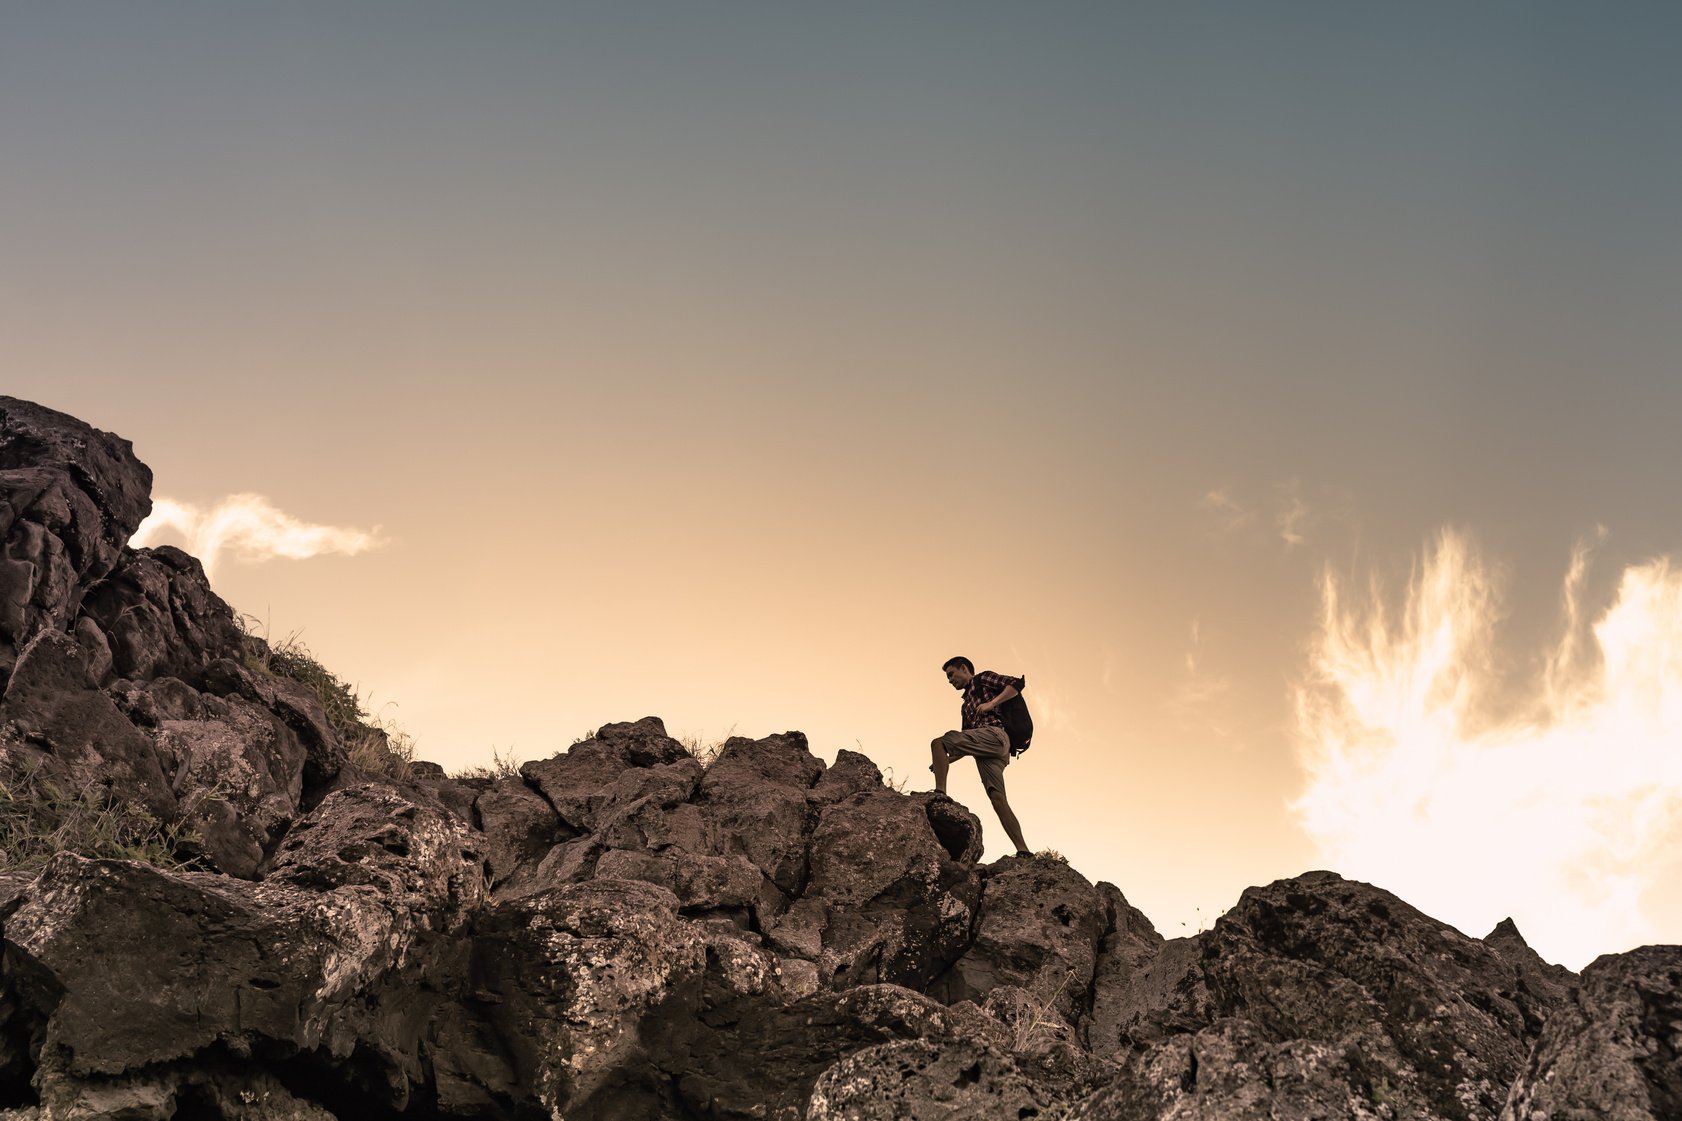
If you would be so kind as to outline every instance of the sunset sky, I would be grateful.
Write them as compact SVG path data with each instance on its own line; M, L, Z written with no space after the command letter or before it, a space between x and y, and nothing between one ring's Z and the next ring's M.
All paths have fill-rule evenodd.
M1207 927L1246 887L1322 866L1371 881L1476 937L1510 914L1543 956L1578 968L1598 954L1682 936L1682 7L1654 3L666 4L0 4L0 388L124 435L155 472L156 540L193 546L233 607L306 644L445 767L550 755L602 723L651 715L702 741L803 729L820 755L860 749L913 788L927 787L928 742L957 719L945 658L1025 676L1040 735L1006 778L1029 842L1113 882L1170 937ZM982 816L990 857L1008 848L967 762L951 789Z

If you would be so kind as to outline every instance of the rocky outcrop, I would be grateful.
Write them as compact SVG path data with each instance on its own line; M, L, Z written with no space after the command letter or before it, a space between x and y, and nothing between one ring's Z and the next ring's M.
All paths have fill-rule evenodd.
M1601 957L1584 970L1579 985L1552 1014L1502 1110L1501 1121L1530 1121L1592 1117L1606 1121L1663 1121L1682 1117L1682 946L1649 946L1626 954Z
M87 591L112 570L130 537L150 510L151 472L135 458L129 442L60 413L15 398L0 396L0 688L28 642L42 631L69 632Z
M1485 1118L1498 1112L1528 1053L1535 1025L1551 1011L1546 996L1526 987L1517 967L1495 950L1417 911L1387 892L1322 871L1251 890L1205 934L1166 944L1107 1005L1123 1040L1131 1043L1116 1101L1159 1101L1158 1112L1198 1117L1236 1109L1272 1081L1300 1085L1304 1102L1341 1102L1347 1089L1365 1101L1365 1108L1418 1118ZM1130 1116L1130 1105L1091 1109L1093 1118ZM1226 1072L1213 1081L1205 1075L1210 1068Z
M1096 1120L1369 1118L1560 1118L1603 1106L1633 1120L1677 1116L1678 962L1675 947L1601 960L1580 979L1539 959L1508 922L1481 941L1457 933L1377 888L1318 872L1251 890L1206 933L1165 942L1113 884L1094 884L1057 858L983 860L982 820L948 797L892 790L869 758L844 750L827 766L798 732L729 740L710 762L696 758L654 718L605 726L562 753L497 776L450 778L434 765L379 766L378 733L345 713L345 697L279 672L184 552L124 546L147 506L148 474L122 441L37 406L0 399L0 815L0 1117L67 1119L586 1118L597 1119L1084 1118Z

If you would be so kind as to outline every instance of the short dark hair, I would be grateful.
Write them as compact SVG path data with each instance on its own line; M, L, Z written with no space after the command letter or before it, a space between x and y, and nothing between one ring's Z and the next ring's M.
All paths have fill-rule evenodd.
M975 672L974 664L968 658L959 656L949 659L942 666L943 671L949 670L955 666L960 666L968 672L973 675Z

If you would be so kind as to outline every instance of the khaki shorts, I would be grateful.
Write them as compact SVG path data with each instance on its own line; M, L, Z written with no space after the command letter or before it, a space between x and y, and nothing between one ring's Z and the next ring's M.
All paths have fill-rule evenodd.
M976 760L984 788L990 794L994 793L1005 794L1004 769L1011 761L1008 736L1002 727L987 726L963 731L949 731L932 742L943 747L948 757L973 756Z

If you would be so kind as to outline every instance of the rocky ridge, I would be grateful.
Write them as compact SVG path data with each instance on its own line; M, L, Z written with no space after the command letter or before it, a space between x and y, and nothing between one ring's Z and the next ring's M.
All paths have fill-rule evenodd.
M1117 889L1050 859L981 861L981 822L951 799L891 790L868 758L844 750L827 766L797 732L729 742L704 764L651 718L606 726L564 752L505 774L466 779L359 749L316 691L270 667L185 552L127 546L149 506L150 474L125 441L37 405L0 397L0 1118L305 1119L356 1117L1189 1119L1682 1117L1682 947L1652 947L1599 960L1579 977L1541 961L1508 922L1480 941L1450 929L1382 890L1319 871L1250 890L1208 932L1165 941ZM72 836L73 815L116 855L40 854L37 835Z

